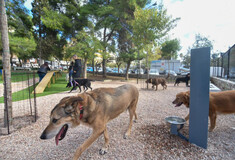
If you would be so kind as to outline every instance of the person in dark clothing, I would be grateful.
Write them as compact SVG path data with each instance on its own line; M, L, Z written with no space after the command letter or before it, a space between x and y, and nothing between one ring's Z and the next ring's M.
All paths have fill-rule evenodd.
M69 82L71 82L72 78L73 70L74 62L71 62L68 70L69 72Z
M81 77L81 73L82 69L81 61L82 60L78 59L77 55L74 55L73 58L75 62L73 68L73 75L72 73L73 80L74 80Z
M50 69L48 65L48 62L46 62L42 65L41 65L37 73L38 73L39 78L39 82L42 80L47 73L47 71L50 71Z

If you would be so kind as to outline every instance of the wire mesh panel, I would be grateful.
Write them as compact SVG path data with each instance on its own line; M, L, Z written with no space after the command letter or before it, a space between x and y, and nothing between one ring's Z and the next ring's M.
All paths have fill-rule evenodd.
M17 129L21 128L36 121L37 117L36 99L36 95L32 93L35 88L37 79L36 77L35 79L35 72L23 71L13 71L11 75L12 98L12 113L9 113L9 106L5 103L4 102L4 98L6 98L6 96L4 93L4 77L3 79L2 77L3 81L0 81L0 86L2 86L0 90L0 134L8 134L14 130ZM8 118L4 120L4 115L6 118L6 114L12 114L12 124L10 127L9 123L10 119Z

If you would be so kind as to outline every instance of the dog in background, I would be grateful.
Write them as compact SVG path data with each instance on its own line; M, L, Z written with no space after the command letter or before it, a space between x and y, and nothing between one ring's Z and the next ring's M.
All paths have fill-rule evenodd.
M190 79L190 73L189 73L184 77L180 77L176 78L174 86L177 84L177 86L178 86L180 82L185 82L186 83L186 87L189 87L188 82Z
M81 93L81 86L83 86L84 92L88 90L89 87L92 91L91 84L91 80L87 79L75 79L77 80L73 80L67 84L66 88L68 88L72 87L72 88L69 93L72 92L72 91L77 89L78 86L79 89Z
M83 124L89 127L93 128L93 133L76 151L73 159L76 160L79 158L83 151L87 149L100 135L104 135L105 144L99 152L102 155L106 153L108 149L109 143L109 138L107 130L107 123L113 119L119 116L124 111L128 110L130 115L129 127L124 135L124 139L130 136L133 120L133 115L137 121L137 117L136 110L139 94L138 90L135 86L128 84L115 88L99 88L92 91L82 93L75 96L66 97L61 100L54 108L51 112L49 125L45 129L42 134L40 138L43 139L48 139L55 138L56 145L64 138L69 127L75 127L81 124Z
M228 114L235 113L235 90L230 90L232 91L211 92L209 98L209 110L210 126L209 131L213 131L213 130L215 127L216 123L217 113ZM171 103L176 104L176 107L178 107L182 105L183 103L188 109L190 105L190 91L186 91L188 92L181 92L176 95L176 99ZM189 120L189 113L185 118L186 121Z
M164 89L162 90L167 89L166 80L165 78L150 78L146 80L146 83L152 83L152 86L153 90L155 85L156 87L156 91L158 89L158 85L161 84L163 88Z

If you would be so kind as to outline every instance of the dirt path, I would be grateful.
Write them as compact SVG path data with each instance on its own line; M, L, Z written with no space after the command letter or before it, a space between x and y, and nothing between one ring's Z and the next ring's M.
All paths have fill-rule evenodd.
M28 80L19 82L13 82L12 85L12 93L19 91L28 87L29 86L32 86L33 84L33 79L30 79L29 81L29 85L28 84ZM0 96L3 96L4 88L3 84L0 84ZM39 80L39 78L35 78L35 79L36 84Z

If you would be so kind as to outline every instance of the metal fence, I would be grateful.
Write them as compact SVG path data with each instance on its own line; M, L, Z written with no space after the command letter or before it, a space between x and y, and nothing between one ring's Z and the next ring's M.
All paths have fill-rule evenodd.
M218 58L214 59L211 60L210 75L212 77L219 77L225 79L232 80L230 81L235 81L235 45L233 45L227 52L223 53L220 54L222 55Z
M5 84L4 72L3 71L0 80L0 135L3 134L9 134L13 131L17 129L21 128L32 123L32 122L36 122L37 118L36 93L35 95L34 92L33 92L36 86L36 82L38 78L35 77L35 73L33 70L32 72L26 71L14 71L11 75L12 98L12 121L7 115L11 114L10 112L9 114L9 107L5 102L4 104L4 100L6 97L6 93L4 92ZM10 124L11 121L11 125Z
M222 75L221 75L222 77L227 79L232 80L234 81L235 79L235 45L234 45L226 52L221 54L222 60L222 65L221 65L223 69L222 70Z

